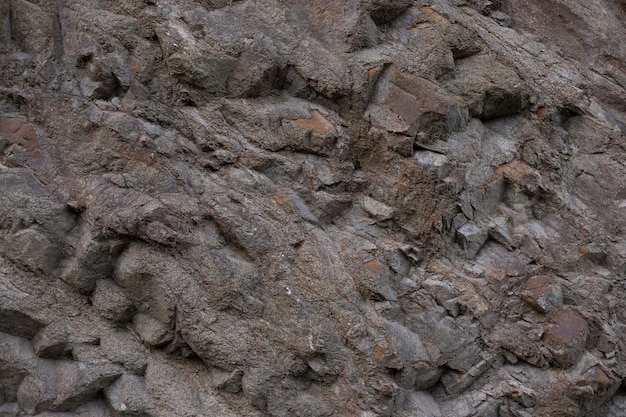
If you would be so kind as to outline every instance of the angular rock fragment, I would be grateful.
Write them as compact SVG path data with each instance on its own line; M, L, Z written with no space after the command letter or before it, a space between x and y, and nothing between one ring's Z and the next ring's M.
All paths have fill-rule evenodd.
M104 317L115 322L127 322L133 315L135 308L132 301L123 289L110 280L100 280L96 283L96 287L92 297L92 303L97 312Z
M70 337L68 326L66 321L58 321L50 324L37 333L34 337L32 341L35 352L38 356L43 358L58 359L66 356L70 353L71 347L69 339Z
M6 309L0 306L0 331L26 338L31 339L38 331L44 327L44 323L39 320L21 312L13 309Z
M353 279L355 280L357 286L365 297L373 299L381 299L393 301L397 300L397 295L390 285L390 272L388 267L375 259L373 259L362 263L361 268Z
M459 100L429 80L402 71L391 65L378 80L373 98L365 113L365 117L375 125L381 126L391 132L401 133L413 136L417 135L419 140L426 143L445 138L447 134L463 126L467 121L467 110Z
M20 384L17 394L17 399L21 409L30 414L44 410L63 411L72 409L84 402L94 398L102 388L106 387L115 379L122 374L121 369L115 365L107 364L86 363L69 361L52 361L40 363Z
M133 318L133 327L142 340L150 346L159 347L169 342L173 339L173 335L169 328L159 321L145 314L138 313Z
M394 20L410 7L412 3L410 0L368 0L366 3L373 21L379 25L388 23Z
M72 230L75 220L64 205L56 200L31 172L22 168L5 169L0 172L0 186L4 191L0 196L0 216L2 233L0 237L0 244L3 248L3 253L15 262L35 272L51 273L62 259L67 248L56 243L63 240L66 235ZM19 147L30 152L39 152L39 149L30 149L31 146L38 146L34 143L21 143ZM31 125L29 130L16 129L18 138L25 139L30 129L34 135L34 130Z
M147 391L152 395L157 415L168 415L172 414L189 415L218 415L226 417L234 417L238 415L223 404L221 399L212 387L210 377L206 368L197 362L181 361L172 359L152 358L146 371L145 382Z
M156 34L161 44L170 73L175 77L188 84L199 87L210 93L224 93L230 72L236 67L237 59L216 44L212 45L202 40L196 39L186 25L181 20L166 22L156 28Z
M443 372L443 370L432 360L427 348L419 335L411 331L405 327L397 323L391 322L387 322L385 326L390 338L394 351L394 357L390 358L386 366L398 369L404 369L409 384L419 390L429 389L437 383Z
M368 196L364 196L362 203L364 210L379 221L390 220L394 215L394 209L383 203L372 198Z
M457 237L461 244L466 258L470 259L475 257L488 239L488 232L473 222L468 222L459 228L456 233Z
M552 353L554 362L561 367L568 367L574 364L583 353L589 331L589 327L585 319L575 309L567 308L558 312L550 321L543 339L543 343Z
M0 379L0 400L10 402L16 402L18 388L25 377L33 371L40 361L37 358L34 354L32 346L28 340L5 333L0 332L0 375L3 375Z
M103 236L99 236L90 224L83 222L80 226L80 236L75 246L75 251L72 258L67 262L62 273L62 279L77 290L84 293L91 293L94 289L98 280L108 278L113 270L113 259L123 247L122 241L107 241Z
M559 309L563 302L563 295L561 287L555 280L548 276L544 275L539 275L529 279L524 286L521 293L522 299L532 307L541 313L547 313L554 308Z
M448 89L453 93L465 98L471 115L483 120L488 120L518 113L528 106L529 93L524 83L513 69L504 65L489 55L474 55L456 62L455 77L448 85Z
M147 365L148 357L148 351L135 336L129 332L120 330L114 330L102 335L100 342L101 346L107 358L113 362L121 365L131 371L140 375L144 373Z
M154 415L154 406L151 398L146 389L143 379L137 376L129 374L124 374L113 383L104 389L104 394L107 401L111 408L121 415L145 415L149 416Z
M228 372L223 371L218 369L212 369L211 372L211 376L212 382L215 387L221 391L232 393L236 393L242 390L242 378L244 374L242 370L238 369Z

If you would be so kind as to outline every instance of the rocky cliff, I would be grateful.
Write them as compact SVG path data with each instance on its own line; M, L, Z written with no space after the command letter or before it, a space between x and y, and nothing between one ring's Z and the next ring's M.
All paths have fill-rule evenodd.
M431 0L3 0L0 11L0 416L111 417L115 416L432 417L624 416L626 395L620 388L626 373L626 9L625 0Z

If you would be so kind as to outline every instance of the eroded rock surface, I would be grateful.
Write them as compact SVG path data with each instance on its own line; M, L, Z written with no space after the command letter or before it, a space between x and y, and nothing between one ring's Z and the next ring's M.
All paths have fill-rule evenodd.
M622 382L626 376L626 141L626 6L620 0L559 1L365 0L333 1L217 0L7 0L0 9L0 416L332 416L385 417L621 416L626 408Z

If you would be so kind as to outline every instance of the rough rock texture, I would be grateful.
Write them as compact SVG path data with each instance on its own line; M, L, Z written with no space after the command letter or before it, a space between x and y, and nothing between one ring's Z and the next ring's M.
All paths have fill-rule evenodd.
M431 0L124 0L3 0L0 9L0 416L287 416L429 417L624 416L626 404L622 383L626 374L626 3L622 0Z

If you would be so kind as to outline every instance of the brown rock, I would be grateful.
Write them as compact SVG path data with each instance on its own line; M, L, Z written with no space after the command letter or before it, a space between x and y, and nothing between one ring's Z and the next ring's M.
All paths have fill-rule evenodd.
M443 137L448 133L459 128L465 124L467 119L467 111L459 100L442 89L432 81L400 70L392 65L378 78L373 98L364 115L375 125L381 126L391 132L402 133L413 136L421 132L420 139L426 142L432 142Z
M337 131L333 124L327 119L316 109L310 109L311 118L305 119L285 119L285 122L298 126L304 129L311 130L315 131L321 134L332 134L336 135Z
M589 327L585 319L575 310L570 308L559 311L550 321L543 339L543 343L552 353L554 362L561 367L568 367L574 364L583 353L589 331Z
M544 314L549 312L554 308L560 308L563 302L563 295L560 285L551 277L544 275L540 275L531 278L527 281L522 290L521 296L524 301L539 312Z

